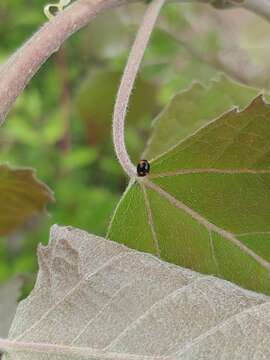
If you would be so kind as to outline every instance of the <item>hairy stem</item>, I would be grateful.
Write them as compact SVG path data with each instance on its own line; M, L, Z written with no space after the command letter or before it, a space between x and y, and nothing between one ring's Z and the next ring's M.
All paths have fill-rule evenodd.
M4 65L0 66L0 74L1 78L0 87L0 124L4 122L5 117L15 100L42 65L53 53L57 51L64 41L71 35L91 21L95 16L104 11L123 4L130 2L134 0L77 0L64 11L48 22L33 35L20 49L16 51ZM270 21L270 0L227 0L227 2L233 5L245 8L261 16ZM187 2L185 1L196 2L213 3L213 0L175 0L181 2Z
M53 53L57 51L61 45L66 39L85 25L98 14L105 10L119 5L126 0L79 0L48 22L37 32L19 49L15 52L5 64L0 67L0 74L1 78L0 87L0 125L4 120L5 116L18 95L22 92L24 88L41 66Z
M147 9L142 22L140 26L135 40L131 50L129 56L124 72L118 92L115 105L113 117L113 140L117 157L122 167L128 176L132 177L136 176L136 170L134 166L131 162L126 149L125 142L125 121L129 99L132 91L138 70L155 24L160 11L165 1L166 0L153 0L149 5Z

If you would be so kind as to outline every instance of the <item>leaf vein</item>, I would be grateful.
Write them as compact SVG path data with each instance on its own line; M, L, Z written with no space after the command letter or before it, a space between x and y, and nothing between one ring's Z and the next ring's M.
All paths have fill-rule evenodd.
M157 174L153 174L149 175L149 179L153 179L161 177L168 177L180 175L197 174L207 173L228 174L270 174L270 169L251 169L247 168L239 169L233 169L205 168L195 168L193 169L183 169L175 170L170 172L166 172Z
M198 213L176 198L152 182L148 180L144 180L144 184L148 187L152 189L165 198L173 205L178 208L184 211L188 214L200 224L210 231L212 231L218 234L224 238L228 240L242 250L246 254L252 258L263 267L269 271L270 271L270 264L265 260L255 253L250 249L239 241L234 234L221 228L210 222Z
M150 204L147 193L145 187L141 182L140 185L144 196L144 200L146 208L147 213L148 223L149 224L152 236L153 244L156 251L156 254L160 259L161 255L161 251L160 249L156 231L155 228L153 219L152 212Z
M83 282L87 280L98 273L100 271L110 265L118 259L122 257L127 255L129 253L121 253L117 255L112 257L101 266L93 272L88 273L84 276L82 278L63 298L57 302L43 314L39 320L34 323L31 327L25 330L22 334L15 338L15 341L17 341L23 338L23 337L34 329L45 319L46 319L49 314L53 311L66 300L77 290L82 286Z

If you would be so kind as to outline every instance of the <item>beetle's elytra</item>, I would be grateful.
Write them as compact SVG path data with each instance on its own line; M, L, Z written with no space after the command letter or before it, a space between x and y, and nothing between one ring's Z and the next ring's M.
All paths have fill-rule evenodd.
M150 169L150 165L148 161L146 160L140 160L137 166L137 174L139 177L143 177L147 175L149 173Z

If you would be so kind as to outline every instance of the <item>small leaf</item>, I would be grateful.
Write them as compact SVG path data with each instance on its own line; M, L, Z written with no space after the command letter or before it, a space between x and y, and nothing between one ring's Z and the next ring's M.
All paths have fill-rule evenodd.
M87 359L142 360L161 360L200 359L205 353L208 360L220 358L236 359L240 358L247 359L256 358L256 354L260 354L260 358L268 358L270 335L268 323L270 319L269 310L269 297L247 291L225 281L209 276L205 276L161 261L148 254L138 253L123 246L69 227L64 228L53 226L49 246L39 248L39 263L40 267L36 285L32 293L27 299L20 303L9 334L9 340L0 339L0 348L7 351L5 359L36 360L56 360L60 359L79 360Z
M36 214L42 212L45 208L47 203L49 203L53 201L52 193L46 185L38 181L34 175L32 169L12 168L7 165L0 165L0 235L4 235L14 230L17 226L22 224Z
M270 294L270 150L269 146L270 126L270 105L265 103L260 95L244 111L232 109L215 120L207 123L199 129L181 140L164 154L156 157L151 163L150 175L137 181L129 187L120 202L114 215L108 234L109 238L137 249L157 254L167 261L205 273L217 275L250 289ZM183 120L181 112L174 114ZM180 104L184 104L179 97Z

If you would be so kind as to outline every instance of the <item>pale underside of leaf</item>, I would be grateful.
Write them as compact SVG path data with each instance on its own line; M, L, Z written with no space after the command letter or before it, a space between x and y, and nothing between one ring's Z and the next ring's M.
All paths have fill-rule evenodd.
M0 285L0 337L4 337L8 335L9 329L17 307L17 301L19 294L21 286L21 280L18 278L14 278L8 282Z
M270 328L267 324L270 320L269 298L240 288L228 282L209 276L205 276L161 261L148 254L139 253L107 240L93 236L79 230L53 226L48 247L39 249L39 272L36 286L29 298L20 303L10 332L8 340L0 339L0 349L7 351L6 359L35 360L85 359L130 360L159 360L196 359L208 351L207 359L217 359L217 357L247 359L260 352L265 358L269 353Z

